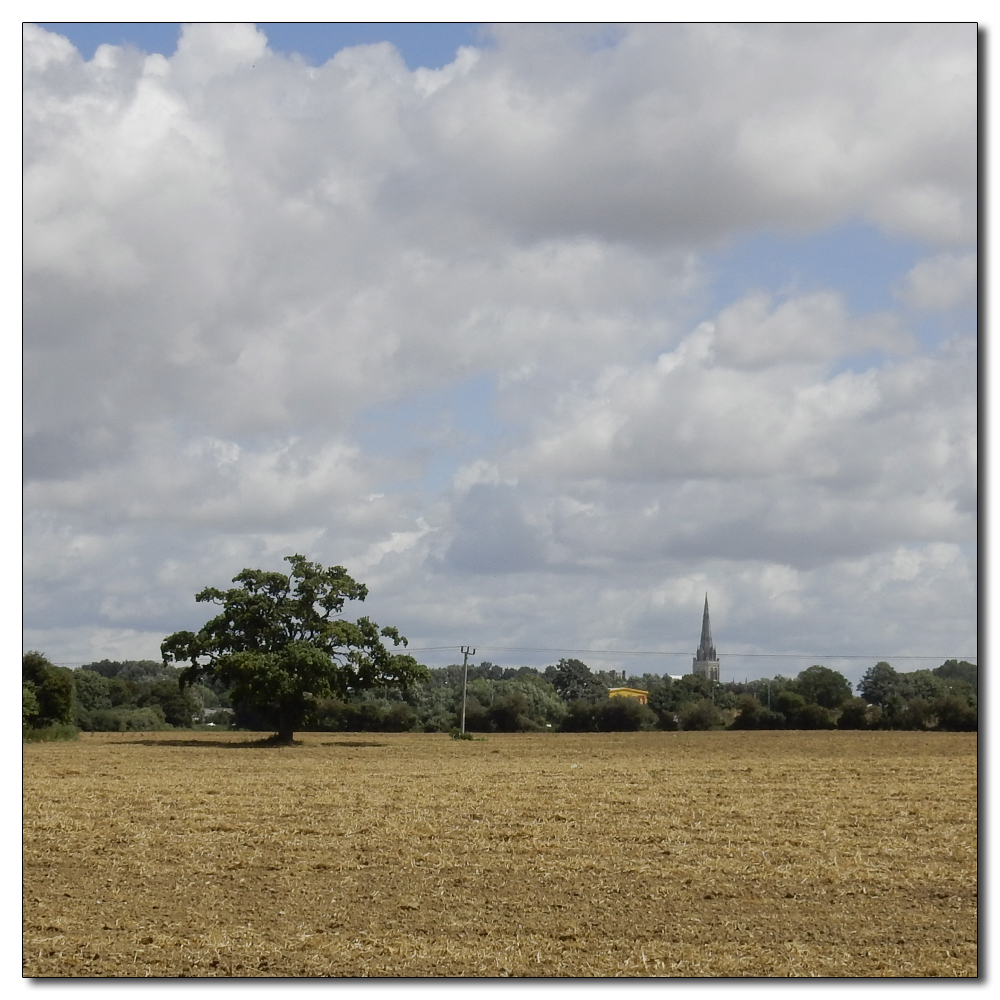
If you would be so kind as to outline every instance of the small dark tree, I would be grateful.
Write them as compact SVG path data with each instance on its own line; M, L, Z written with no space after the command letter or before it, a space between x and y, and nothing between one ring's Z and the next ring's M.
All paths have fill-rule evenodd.
M403 732L411 730L416 720L416 715L412 707L405 702L396 702L387 710L384 721L384 730L391 732Z
M880 706L884 711L894 697L902 698L905 694L905 680L888 662L880 661L866 672L857 686L858 690L868 703Z
M190 728L197 706L189 689L181 688L177 681L164 680L153 683L138 700L139 707L152 707L157 706L161 709L166 723L172 726Z
M978 731L978 710L962 699L952 695L947 695L937 700L933 706L933 713L937 720L937 729L951 731Z
M650 709L635 698L627 697L615 697L606 699L595 706L594 713L596 728L601 732L632 732L652 728L657 720L656 714Z
M504 732L509 733L535 730L540 727L529 718L529 705L526 695L519 691L514 691L497 699L489 708L486 714L492 729L497 732Z
M736 715L729 728L737 730L770 729L776 729L781 728L784 722L784 717L762 705L753 695L745 694L739 697L736 706Z
M852 697L851 683L843 675L836 671L821 665L813 665L799 674L796 679L796 689L808 702L812 702L828 709L835 709Z
M22 685L22 727L26 728L30 727L32 720L38 717L39 709L39 703L34 693L34 689L26 685Z
M650 686L647 705L657 716L657 727L663 730L672 731L677 729L676 697L672 680L669 676L663 676Z
M161 646L164 662L189 662L179 677L183 685L193 683L203 676L216 677L232 690L233 700L256 708L275 726L279 742L290 742L317 698L340 696L381 685L408 685L427 673L410 655L392 654L381 642L382 637L392 638L394 646L407 643L394 627L381 628L364 616L354 623L337 618L347 600L365 600L368 588L352 579L343 567L324 568L300 555L286 557L292 568L290 575L246 568L232 580L240 586L224 592L210 586L196 595L196 601L219 603L223 611L196 632L178 632L168 637Z
M748 694L740 697L736 703L737 714L729 728L736 729L748 729L771 730L784 728L785 722L784 716L762 704L754 697Z
M594 702L578 699L569 704L567 713L560 725L561 730L567 732L596 732L596 722L594 714Z
M799 712L795 719L795 728L806 729L834 729L835 725L828 711L820 705L808 701Z
M945 661L940 667L933 669L932 674L947 680L959 680L969 684L972 689L978 693L978 665L963 661L952 660Z
M894 728L914 730L921 730L931 728L933 717L933 707L931 702L921 697L911 697L898 714L894 722Z
M684 675L679 681L673 682L672 687L677 697L677 704L705 699L711 700L714 692L714 684L712 680L706 677L692 673Z
M42 728L50 726L72 724L74 717L74 689L72 671L52 664L41 652L29 651L22 656L22 687L27 689L35 699L36 710L23 720L29 728ZM23 707L31 706L30 699L23 697Z
M776 710L784 716L787 722L787 728L798 728L798 720L800 715L806 707L806 701L802 696L791 690L785 690L778 693L774 700Z
M705 731L718 728L722 725L722 718L716 706L708 699L686 704L680 711L680 723L683 730Z
M581 699L595 702L607 696L607 688L593 674L585 663L576 659L561 659L550 675L548 668L545 674L561 698L568 702Z
M863 698L852 698L843 705L836 723L837 728L845 730L861 730L869 728L868 706Z
M491 726L487 711L478 698L473 695L468 695L466 702L465 727L468 732L490 732ZM456 700L456 716L461 712L461 695Z
M90 670L81 669L73 672L73 678L78 704L85 711L108 709L112 707L109 683L107 678L98 672Z
M915 697L931 702L950 693L948 681L927 670L919 670L904 675L908 689L908 695L911 699Z

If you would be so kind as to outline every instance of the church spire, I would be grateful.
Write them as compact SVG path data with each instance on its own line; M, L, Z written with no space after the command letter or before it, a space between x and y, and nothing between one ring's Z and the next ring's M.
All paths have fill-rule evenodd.
M695 662L717 661L716 651L713 643L710 620L708 600L708 596L706 592L700 643L697 650Z

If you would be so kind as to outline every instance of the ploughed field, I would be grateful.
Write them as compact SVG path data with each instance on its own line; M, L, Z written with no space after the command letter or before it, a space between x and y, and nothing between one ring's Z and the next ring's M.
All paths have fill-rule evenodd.
M78 742L24 746L24 975L41 976L973 976L977 974L976 736L968 733L758 732L497 735L469 743L438 734L303 734L294 747L255 746L253 733L83 734Z

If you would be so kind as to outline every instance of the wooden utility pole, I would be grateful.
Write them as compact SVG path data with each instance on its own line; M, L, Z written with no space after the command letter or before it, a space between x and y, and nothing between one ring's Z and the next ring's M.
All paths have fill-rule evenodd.
M469 655L475 655L477 649L469 647L463 646L460 649L464 655L463 672L463 691L460 732L464 735L465 731L466 703L468 660Z

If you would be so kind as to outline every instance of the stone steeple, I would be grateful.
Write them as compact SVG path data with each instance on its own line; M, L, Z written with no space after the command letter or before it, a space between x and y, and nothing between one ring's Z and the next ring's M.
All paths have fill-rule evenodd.
M709 613L708 596L706 592L700 643L693 661L693 673L717 681L719 680L719 663L713 641Z

